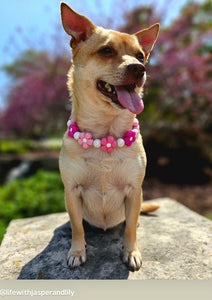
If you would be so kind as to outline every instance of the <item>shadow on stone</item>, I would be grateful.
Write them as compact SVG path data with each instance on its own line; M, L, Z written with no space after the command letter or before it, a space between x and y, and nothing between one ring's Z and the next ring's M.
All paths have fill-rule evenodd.
M87 260L85 264L75 269L70 270L67 264L67 254L71 246L72 233L69 221L63 225L55 229L54 235L46 248L39 254L25 265L22 269L18 279L127 279L129 275L129 271L122 261L122 250L124 230L124 224L121 224L114 228L106 231L92 227L88 223L84 222L85 236L87 247Z

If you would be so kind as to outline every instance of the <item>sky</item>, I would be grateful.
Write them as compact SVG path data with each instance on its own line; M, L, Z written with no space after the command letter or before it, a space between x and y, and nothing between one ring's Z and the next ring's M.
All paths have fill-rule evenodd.
M49 47L50 36L55 34L57 28L58 32L65 36L60 21L60 4L61 0L8 0L6 1L1 1L0 36L0 66L11 63L20 52L30 47L30 45L38 49L47 48ZM87 16L97 25L101 25L101 16L104 14L106 18L113 17L117 24L121 24L122 20L118 3L123 6L123 0L63 0L71 7L78 12ZM156 3L158 10L164 6L168 7L168 12L164 21L165 25L178 16L181 7L188 1L186 0L130 0L128 5L131 8L144 4ZM3 100L6 96L6 88L8 81L8 79L0 68L0 108L3 104ZM69 44L64 41L64 43Z

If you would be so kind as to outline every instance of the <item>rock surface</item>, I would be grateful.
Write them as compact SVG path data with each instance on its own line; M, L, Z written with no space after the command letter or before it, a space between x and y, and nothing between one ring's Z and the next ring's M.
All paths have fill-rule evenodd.
M138 243L143 259L143 267L137 272L130 272L122 262L121 256L123 240L124 224L121 224L115 228L105 232L99 229L91 227L85 223L85 235L87 243L87 260L84 265L72 270L67 267L66 256L71 244L71 229L67 212L38 217L11 221L0 248L0 279L7 279L212 279L212 222L197 214L173 200L166 198L149 201L160 205L160 209L152 214L140 216L137 231Z

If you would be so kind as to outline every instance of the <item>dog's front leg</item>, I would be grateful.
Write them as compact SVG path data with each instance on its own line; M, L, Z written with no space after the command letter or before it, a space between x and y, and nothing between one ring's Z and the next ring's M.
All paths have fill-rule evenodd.
M140 252L137 245L136 231L138 219L140 211L141 201L141 190L140 188L136 191L131 193L126 197L125 202L126 225L125 229L124 244L124 252L123 259L127 266L134 271L135 271L139 270L142 264L142 260Z
M70 268L74 268L82 264L86 261L86 255L85 246L84 231L82 223L83 217L83 207L82 200L80 194L79 188L74 188L76 189L68 190L70 191L65 190L65 195L66 207L69 214L72 230L72 242L70 250L69 249L67 260L68 258L68 264Z

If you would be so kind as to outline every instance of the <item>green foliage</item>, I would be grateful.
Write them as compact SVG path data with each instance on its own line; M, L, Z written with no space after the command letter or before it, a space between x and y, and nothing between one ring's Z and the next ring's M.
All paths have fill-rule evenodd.
M61 137L59 138L52 138L40 141L37 141L29 139L2 139L0 143L0 153L25 153L30 151L34 151L47 150L56 151L61 149Z
M0 233L0 242L2 238L5 230L10 220L14 219L30 217L59 212L63 211L65 210L63 189L63 185L60 176L59 172L50 172L39 170L35 175L27 179L22 179L16 180L0 188Z
M0 152L3 153L26 153L27 151L32 149L32 143L28 140L7 140L5 139L1 141L0 146Z
M39 52L33 49L29 49L20 54L20 56L13 63L6 65L3 66L2 69L4 71L13 78L15 79L19 79L29 75L29 67L33 68L39 68L42 61L43 63L48 59L48 55L45 51L41 51Z

